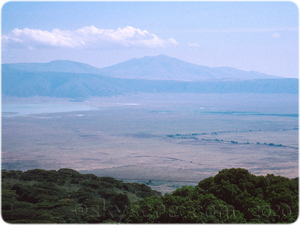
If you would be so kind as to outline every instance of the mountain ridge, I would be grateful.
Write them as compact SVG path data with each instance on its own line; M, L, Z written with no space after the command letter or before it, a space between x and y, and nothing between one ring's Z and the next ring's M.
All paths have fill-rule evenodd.
M298 79L293 78L279 79L263 79L253 80L231 81L201 81L196 82L163 80L127 79L110 77L96 74L78 73L39 72L9 71L4 71L2 74L2 97L8 96L23 97L39 96L65 98L88 98L94 96L114 96L127 94L148 93L217 93L221 94L232 93L283 93L298 94Z
M2 64L2 70L14 70L30 72L59 72L80 73L93 73L97 74L99 69L99 68L94 67L89 65L90 64L83 63L67 60L55 60L47 63L10 63Z
M213 78L209 71L209 67L197 65L183 61L173 57L170 57L162 54L155 57L146 56L139 58L132 59L107 67L101 69L102 74L105 75L114 77L136 79L161 80L168 80L189 81L208 80ZM202 79L198 78L199 73L196 71L201 68Z
M153 57L145 56L141 58L134 58L108 67L98 68L86 64L68 60L56 60L46 63L20 63L2 64L2 70L16 70L30 72L57 72L80 73L84 73L99 74L112 77L135 79L162 80L193 81L200 81L217 80L221 81L236 80L272 79L281 79L283 78L254 71L245 71L229 67L213 67L213 68L206 66L193 64L179 59L161 54Z
M222 67L212 68L187 63L178 59L162 55L155 57L144 57L140 59L133 59L108 67L101 69L90 66L86 64L69 61L64 61L58 60L47 63L17 64L2 64L2 96L13 96L20 97L41 96L69 98L88 98L94 96L113 96L131 93L221 93L285 93L298 94L298 79L294 78L279 78L267 75L257 72L247 72L228 67ZM238 79L243 76L249 79Z

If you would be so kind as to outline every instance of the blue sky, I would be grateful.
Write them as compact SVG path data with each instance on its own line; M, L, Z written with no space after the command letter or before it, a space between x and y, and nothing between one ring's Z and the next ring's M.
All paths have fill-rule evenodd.
M298 6L291 2L8 2L2 6L2 63L31 62L47 62L59 59L69 60L87 63L96 67L104 67L134 58L164 54L192 63L211 67L228 66L248 71L252 70L282 77L298 77Z

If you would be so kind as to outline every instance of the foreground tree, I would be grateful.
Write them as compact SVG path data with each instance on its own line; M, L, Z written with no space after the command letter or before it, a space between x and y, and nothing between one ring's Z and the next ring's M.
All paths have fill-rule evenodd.
M141 201L137 205L133 205L128 209L125 221L131 223L290 223L296 221L298 216L298 180L293 180L283 177L270 174L266 176L256 176L241 168L223 169L215 177L210 177L203 180L195 187L183 187L176 190L171 194L166 194L161 197L154 197L146 198Z

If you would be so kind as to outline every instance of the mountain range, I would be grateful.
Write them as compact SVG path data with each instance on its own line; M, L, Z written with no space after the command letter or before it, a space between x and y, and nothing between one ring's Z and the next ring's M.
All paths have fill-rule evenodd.
M188 63L181 60L164 55L152 57L146 56L139 59L135 58L115 65L103 68L98 68L82 63L65 60L58 60L47 63L24 63L2 64L2 96L16 96L20 97L41 96L76 98L82 97L87 98L91 96L107 96L118 95L128 93L139 93L144 92L151 93L155 92L162 93L269 93L298 93L298 79L277 77L253 71L244 71L227 67L218 67L212 68Z
M2 69L17 70L29 72L56 72L79 73L85 73L106 75L107 76L121 78L137 79L160 80L196 81L213 80L243 80L266 79L278 79L282 78L253 71L244 71L228 67L220 67L210 68L210 67L192 64L175 58L164 55L157 55L159 56L152 57L146 56L139 59L135 58L115 65L103 68L99 68L93 67L87 64L65 60L58 60L47 63L27 63L5 64L2 65Z
M152 57L146 56L139 59L135 58L122 63L101 69L101 74L109 76L124 78L138 79L161 80L173 80L186 81L229 80L242 80L265 79L275 79L280 77L273 76L257 72L252 71L248 72L232 68L226 67L222 67L210 68L210 67L192 64L175 58L164 55L158 55L160 56Z

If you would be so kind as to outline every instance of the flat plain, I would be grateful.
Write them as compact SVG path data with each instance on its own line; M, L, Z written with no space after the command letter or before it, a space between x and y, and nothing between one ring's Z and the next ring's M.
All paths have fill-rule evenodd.
M252 173L258 175L265 175L269 173L293 178L298 176L298 95L290 94L134 94L125 96L89 98L82 102L71 102L67 99L36 98L12 99L3 99L2 106L2 169L26 170L35 168L48 169L71 168L84 173L93 173L99 176L110 176L130 182L143 182L164 193L175 189L180 186L197 184L203 178L214 175L220 170L226 168L239 167L248 169ZM39 103L45 106L58 107L53 111L40 111L23 113L5 110L12 106L20 106L20 110L29 103L40 107ZM70 106L73 110L60 109L61 105Z

